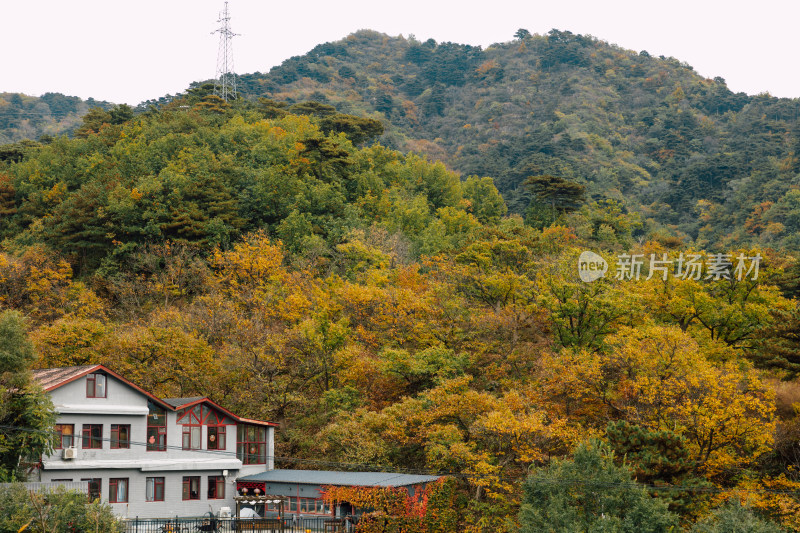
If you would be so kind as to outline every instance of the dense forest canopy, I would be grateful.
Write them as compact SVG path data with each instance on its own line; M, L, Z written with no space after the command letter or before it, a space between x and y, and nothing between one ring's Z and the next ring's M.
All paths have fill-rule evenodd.
M705 79L682 61L619 48L592 37L554 30L545 35L533 35L521 29L514 40L485 48L391 36L363 30L337 42L320 45L304 56L293 57L266 74L244 75L241 84L246 93L290 101L313 99L333 105L342 112L367 115L385 122L387 130L381 141L391 147L423 153L465 175L492 176L512 212L525 213L530 199L523 180L534 175L556 175L584 185L591 200L615 199L656 227L687 240L695 240L704 245L720 241L797 247L797 189L800 170L800 99L773 98L767 94L752 96L730 91L722 78Z
M430 488L423 502L390 492L350 491L344 497L383 509L361 531L391 523L418 531L531 531L555 521L573 529L639 531L650 516L650 530L720 531L737 520L764 531L800 530L800 386L800 320L796 250L798 185L796 101L732 94L721 80L704 80L678 61L622 50L592 38L555 31L542 37L520 30L512 42L481 48L361 32L284 63L269 73L241 77L246 96L225 103L206 83L152 106L92 108L72 135L3 145L0 154L0 308L35 367L103 363L159 397L205 395L236 413L277 422L276 462L280 467L404 470L450 474L450 481ZM588 250L609 266L607 275L588 283L579 278L579 257ZM704 270L696 276L678 275L688 259Z

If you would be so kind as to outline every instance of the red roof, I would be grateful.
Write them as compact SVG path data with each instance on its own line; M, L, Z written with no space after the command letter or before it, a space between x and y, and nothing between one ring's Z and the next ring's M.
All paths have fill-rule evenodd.
M240 417L220 406L206 397L198 397L179 399L167 399L163 400L158 398L114 372L100 364L89 365L33 370L33 376L45 390L49 392L89 374L100 371L112 376L138 391L167 410L176 411L196 404L205 402L226 414L238 422L269 426L279 426L275 423L249 419Z
M236 421L256 425L261 425L277 427L279 424L271 422L262 421L251 419L241 417L222 407L206 397L193 397L195 398L175 399L165 399L164 401L170 404L174 410L184 409L201 403L205 403L209 404L218 410L224 413Z

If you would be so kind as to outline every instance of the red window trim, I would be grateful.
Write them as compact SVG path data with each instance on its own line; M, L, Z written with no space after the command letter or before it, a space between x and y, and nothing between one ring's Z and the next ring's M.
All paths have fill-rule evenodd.
M191 451L192 450L202 450L202 425L198 424L182 424L182 438L181 442L183 450ZM192 428L200 428L199 431L200 435L199 435L197 444L192 440ZM189 447L186 446L185 437L188 433L189 437Z
M213 476L209 476L208 479L208 496L207 494L209 500L220 499L225 499L225 480L224 476L218 475Z
M102 497L102 478L81 478L81 481L85 481L89 483L88 500L90 503L94 501L91 496L92 496L92 484L96 489L96 499L101 501Z
M106 375L101 373L93 373L87 375L86 382L86 398L107 398L107 390L108 380ZM102 376L103 380L103 395L101 396L97 395L97 376ZM90 383L92 384L91 391L91 395L90 392Z
M227 449L227 434L226 425L208 425L207 428L207 450L221 450L223 451ZM215 438L214 443L214 447L212 447L211 435L211 428L215 428L216 430ZM224 446L220 447L219 445L220 441L220 435L224 436Z
M162 452L167 450L167 417L166 410L152 404L152 402L148 402L149 413L147 417L147 435L146 452L158 451ZM156 415L163 417L163 424L161 424L162 420L158 420L159 425L155 425L151 423ZM153 442L149 442L152 436ZM153 428L155 431L153 435L152 433ZM163 444L159 442L163 440Z
M267 464L267 443L269 439L269 432L268 428L247 424L242 424L237 427L237 457L244 464ZM245 439L247 439L247 428L254 427L258 431L263 429L264 435L264 440L240 440L239 437L239 427L244 428ZM253 445L257 446L256 452L252 453L250 451ZM263 445L263 455L260 449ZM251 459L255 456L255 460Z
M130 449L130 438L131 424L111 424L111 442L110 449ZM119 437L119 428L126 427L127 429L126 436L126 440L121 440Z
M103 424L83 424L82 429L82 443L81 445L82 449L102 449L103 437ZM96 427L99 428L99 437L92 437L92 428Z
M146 477L145 493L145 502L161 502L165 501L165 492L164 488L165 484L165 479L162 475L161 477ZM147 499L147 484L150 479L154 480L153 481L153 499ZM160 486L160 499L158 489Z
M109 478L109 503L129 503L129 493L130 487L129 482L129 478ZM124 482L125 491L124 496L124 500L117 500L118 492L118 486L120 482Z
M55 432L57 433L58 437L56 445L53 449L58 450L63 449L67 447L73 447L76 445L75 424L55 424ZM70 446L64 446L64 439L63 428L65 427L71 427L72 431L69 437L71 437L72 443Z
M200 500L200 476L184 476L182 486L182 500L185 501L196 500ZM197 480L197 489L195 497L191 497L192 493L191 488L192 480Z
M284 512L287 512L295 514L326 516L330 515L330 509L324 512L317 512L318 502L324 502L322 498L301 497L294 496L289 498L287 503L284 507ZM267 511L278 511L278 504L271 504L267 506ZM313 511L306 510L308 502L313 502ZM296 510L291 510L293 501L295 504Z

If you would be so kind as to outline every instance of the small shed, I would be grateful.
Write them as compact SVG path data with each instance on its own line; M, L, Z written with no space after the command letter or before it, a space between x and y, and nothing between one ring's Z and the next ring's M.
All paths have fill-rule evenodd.
M336 518L343 518L354 511L345 504L339 505L335 508L330 508L322 498L322 487L327 486L381 487L404 487L412 497L417 490L423 490L427 484L438 480L442 476L409 474L392 472L352 472L309 470L277 469L237 478L237 495L242 496L257 494L268 494L280 497L284 500L280 504L268 502L254 509L262 516L276 516L281 510L286 514L300 516L332 516Z

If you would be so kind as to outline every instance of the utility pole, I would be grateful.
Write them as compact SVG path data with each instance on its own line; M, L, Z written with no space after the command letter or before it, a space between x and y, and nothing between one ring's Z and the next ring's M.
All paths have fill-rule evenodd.
M237 95L236 78L234 67L232 45L232 38L240 34L234 34L230 27L230 18L228 10L228 2L225 0L224 10L217 21L222 25L211 34L219 33L220 37L218 53L214 93L219 96L226 102L230 99L235 99Z

